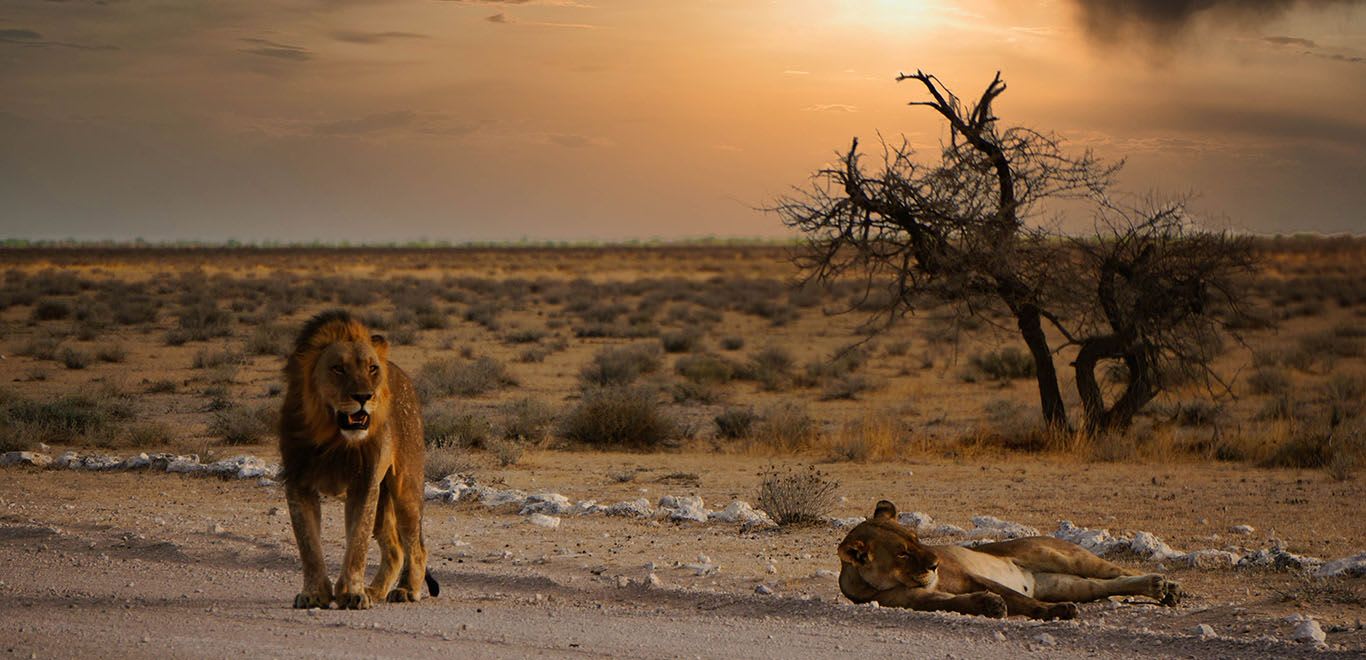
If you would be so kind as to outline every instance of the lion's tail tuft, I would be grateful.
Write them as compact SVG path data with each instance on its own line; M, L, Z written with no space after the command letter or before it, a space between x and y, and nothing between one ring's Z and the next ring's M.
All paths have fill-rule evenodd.
M440 590L440 585L433 576L430 570L427 570L425 574L425 582L429 592L432 597L436 597L439 596Z

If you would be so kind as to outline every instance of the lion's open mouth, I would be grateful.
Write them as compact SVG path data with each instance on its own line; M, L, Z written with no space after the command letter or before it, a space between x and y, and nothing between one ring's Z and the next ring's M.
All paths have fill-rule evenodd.
M350 431L367 430L370 424L370 415L363 410L359 410L354 413L337 412L337 425L343 430Z

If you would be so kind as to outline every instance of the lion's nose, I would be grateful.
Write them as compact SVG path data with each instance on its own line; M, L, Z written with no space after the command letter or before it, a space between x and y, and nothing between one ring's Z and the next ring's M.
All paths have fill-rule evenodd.
M374 396L370 393L365 393L361 394L353 394L352 398L356 401L362 406L363 406Z

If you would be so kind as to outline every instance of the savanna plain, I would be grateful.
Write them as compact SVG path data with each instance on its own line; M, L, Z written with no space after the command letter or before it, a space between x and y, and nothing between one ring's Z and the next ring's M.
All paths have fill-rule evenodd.
M1312 565L1236 562L1261 550L1331 561L1365 552L1366 240L1297 237L1257 240L1258 270L1246 283L1254 317L1213 363L1219 381L1175 384L1142 411L1130 430L1103 436L1042 429L1032 364L1004 315L962 318L930 303L886 328L865 323L878 302L856 281L802 286L789 247L766 245L437 248L7 248L0 251L0 451L88 457L170 454L207 463L245 454L278 463L274 427L284 388L283 359L304 320L323 310L344 307L390 341L390 359L414 378L423 399L428 477L603 504L695 496L714 512L739 499L786 524L677 521L664 516L559 515L551 523L507 506L435 499L426 503L425 533L441 597L360 612L292 610L299 566L282 491L274 481L139 469L69 469L16 464L0 470L0 650L44 656L365 655L847 656L850 652L916 656L1280 656L1366 653L1366 576L1320 576ZM1062 521L1124 537L1148 531L1179 552L1164 559L1118 552L1107 559L1168 574L1188 593L1175 609L1116 599L1083 605L1077 622L1000 621L849 605L838 592L836 547L852 518L869 515L879 498L933 518L926 542L969 543L979 515L1053 532ZM340 504L327 502L323 543L334 571L341 552ZM1296 641L1297 615L1312 617L1326 634L1324 643ZM1064 348L1057 358L1064 393L1074 392ZM1228 551L1198 562L1184 553L1203 549Z

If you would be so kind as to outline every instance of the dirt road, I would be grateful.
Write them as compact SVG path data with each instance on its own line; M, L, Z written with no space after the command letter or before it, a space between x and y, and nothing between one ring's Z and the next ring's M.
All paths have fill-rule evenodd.
M80 475L6 470L0 492L0 648L10 657L200 657L208 656L451 657L603 656L620 657L887 657L1093 657L1174 656L1203 657L1326 656L1305 646L1267 637L1200 639L1190 632L1144 623L1157 609L1116 603L1086 605L1080 622L997 621L854 606L839 601L832 582L762 596L730 583L711 584L670 578L653 587L601 549L519 558L510 550L493 557L451 549L437 515L429 535L443 595L414 605L384 606L362 612L292 610L289 606L298 578L294 548L283 533L288 520L265 508L279 493L247 483L133 474ZM531 533L510 516L462 514L471 541L482 524L507 536ZM638 522L605 521L584 536L608 536Z

